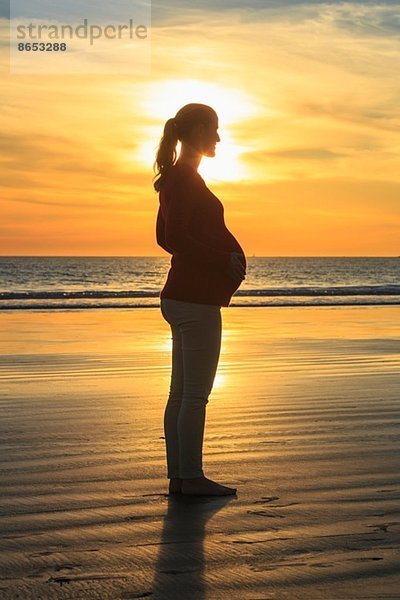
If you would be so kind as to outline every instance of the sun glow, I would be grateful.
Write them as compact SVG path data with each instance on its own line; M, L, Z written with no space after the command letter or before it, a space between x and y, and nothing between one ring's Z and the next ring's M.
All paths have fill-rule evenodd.
M215 376L213 386L213 390L224 388L227 382L227 376L224 374L217 373Z
M245 164L240 161L241 154L252 150L250 145L243 146L235 143L235 131L246 118L253 118L259 110L258 105L246 94L239 90L223 87L198 80L172 80L161 83L150 84L143 99L141 108L144 113L157 121L157 125L149 126L144 132L146 139L138 148L133 160L152 168L164 124L167 119L174 116L179 109L186 104L193 102L208 104L216 110L219 118L219 133L221 140L216 147L215 157L203 157L199 167L199 172L204 178L217 181L228 181L246 179L248 173ZM177 143L177 151L179 156L181 143Z

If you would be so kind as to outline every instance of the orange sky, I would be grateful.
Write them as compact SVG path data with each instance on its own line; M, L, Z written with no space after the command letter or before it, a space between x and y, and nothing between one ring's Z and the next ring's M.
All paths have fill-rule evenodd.
M247 12L239 8L225 11L204 1L202 8L173 10L152 21L152 69L139 77L116 75L11 75L8 71L8 51L5 37L6 21L2 20L3 40L1 46L2 215L0 229L1 255L166 255L155 243L155 220L159 201L152 187L152 163L165 120L188 102L204 102L213 106L219 114L221 143L217 145L217 157L203 159L199 171L224 204L226 222L248 255L281 256L319 256L400 255L399 78L393 75L398 72L399 46L392 24L392 6L300 4Z

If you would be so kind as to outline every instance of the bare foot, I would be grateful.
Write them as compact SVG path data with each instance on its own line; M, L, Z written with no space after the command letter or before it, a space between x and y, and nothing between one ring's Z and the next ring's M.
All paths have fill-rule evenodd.
M177 494L181 493L182 483L182 479L180 478L172 478L170 479L169 488L169 494Z
M222 496L236 494L237 488L231 488L217 483L205 477L198 477L200 478L182 479L182 494L187 495L209 495Z

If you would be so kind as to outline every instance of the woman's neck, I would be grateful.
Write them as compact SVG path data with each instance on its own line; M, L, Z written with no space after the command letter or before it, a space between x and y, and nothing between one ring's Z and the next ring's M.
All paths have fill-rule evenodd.
M202 154L198 152L195 148L187 144L182 144L181 152L176 162L179 164L183 163L187 164L193 168L197 171L202 157Z

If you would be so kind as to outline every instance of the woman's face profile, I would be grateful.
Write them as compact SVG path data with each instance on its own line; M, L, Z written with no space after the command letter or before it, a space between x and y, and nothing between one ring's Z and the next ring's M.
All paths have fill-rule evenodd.
M216 144L220 141L220 137L218 133L218 119L212 119L207 123L203 124L199 124L196 130L195 141L195 145L196 149L204 155L208 157L215 157Z
M220 141L220 137L218 133L218 119L214 119L210 121L204 129L204 133L203 142L204 148L203 153L207 156L211 157L215 156L216 144Z

